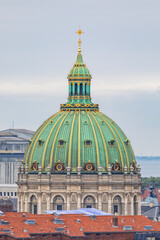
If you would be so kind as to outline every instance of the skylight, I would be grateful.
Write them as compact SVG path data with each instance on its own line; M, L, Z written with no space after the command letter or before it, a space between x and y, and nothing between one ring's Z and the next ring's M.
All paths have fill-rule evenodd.
M0 220L0 225L9 225L9 222L8 221Z
M152 230L152 226L150 225L146 226L148 225L144 226L144 230Z
M55 224L64 224L63 219L58 219L56 216L53 221Z
M123 226L123 230L133 230L132 226Z
M31 219L29 220L28 218L25 222L26 224L33 225L37 222L36 221Z
M64 231L64 227L58 227L57 226L56 231Z

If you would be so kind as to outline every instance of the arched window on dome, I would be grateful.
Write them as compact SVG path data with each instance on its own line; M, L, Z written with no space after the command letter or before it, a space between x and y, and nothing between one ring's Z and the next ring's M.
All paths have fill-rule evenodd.
M86 208L96 208L96 202L94 197L90 195L89 195L84 198L83 207Z
M120 196L118 195L116 195L113 200L113 214L116 214L117 213L121 215L122 213L122 201Z
M54 197L53 202L53 210L64 210L65 209L64 206L64 198L62 196L58 195Z
M37 214L38 211L37 206L38 205L37 202L37 197L36 199L35 195L32 195L30 199L30 213L35 214Z
M80 95L83 95L83 85L84 84L80 83Z
M78 86L76 82L75 85L75 95L78 95Z

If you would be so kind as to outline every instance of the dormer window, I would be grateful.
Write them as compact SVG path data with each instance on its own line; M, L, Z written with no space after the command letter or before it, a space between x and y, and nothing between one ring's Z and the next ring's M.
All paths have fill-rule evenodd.
M65 123L65 125L69 125L69 122L68 119Z
M127 145L129 144L129 140L127 139L123 142Z
M108 142L110 146L115 146L115 140L112 139Z
M42 146L44 142L41 138L38 140L38 146Z
M87 139L84 143L86 148L87 147L91 147L92 145L92 141L88 139L88 141Z
M62 139L60 141L59 139L58 146L60 147L64 147L66 142Z
M104 125L104 121L101 121L101 125Z
M86 125L88 125L88 123L86 119L83 124Z

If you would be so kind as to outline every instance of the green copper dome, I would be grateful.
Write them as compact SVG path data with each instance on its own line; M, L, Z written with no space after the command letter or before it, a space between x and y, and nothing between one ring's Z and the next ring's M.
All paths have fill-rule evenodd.
M61 105L60 111L44 122L35 133L30 141L25 154L23 162L28 169L28 173L38 173L39 171L43 173L50 172L54 174L59 173L65 174L68 173L78 174L82 173L84 174L93 173L108 174L109 172L116 173L126 173L131 171L136 172L136 163L133 151L129 141L117 124L104 114L99 111L99 105L91 102L90 90L91 76L82 59L81 49L80 49L75 63L68 76L69 90L69 94L67 103Z
M101 167L103 173L107 173L109 164L112 168L117 163L118 170L114 172L123 172L125 164L128 170L133 163L135 158L130 143L117 124L101 112L97 111L62 111L55 114L42 124L33 136L24 156L25 164L29 166L29 171L34 172L32 165L35 163L42 166L42 171L47 172L48 164L52 172L57 172L56 166L58 163L62 164L64 174L67 170L67 167L71 168L71 173L76 173L79 166L82 172L86 173L91 172L98 172L98 167ZM88 171L84 167L90 162L94 170Z

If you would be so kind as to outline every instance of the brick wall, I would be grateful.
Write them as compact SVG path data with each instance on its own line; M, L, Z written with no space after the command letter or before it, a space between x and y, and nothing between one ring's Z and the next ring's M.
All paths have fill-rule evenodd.
M134 240L134 233L102 233L100 234L94 234L86 235L85 239L88 240L103 240L101 239L106 240L118 240L116 239L121 240Z
M134 234L132 233L112 233L108 234L104 233L105 234L101 233L102 234L86 234L86 236L84 237L73 237L71 238L65 235L57 234L58 235L51 234L47 235L47 234L36 235L30 236L32 237L24 240L27 240L35 239L38 240L79 240L77 239L81 240L85 239L86 240L118 240L134 240ZM16 238L8 236L2 236L0 239L3 240L11 240L16 239ZM20 240L19 237L18 239Z

